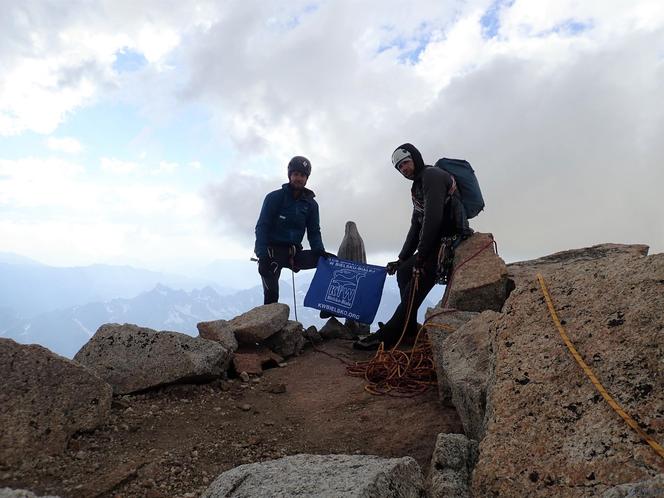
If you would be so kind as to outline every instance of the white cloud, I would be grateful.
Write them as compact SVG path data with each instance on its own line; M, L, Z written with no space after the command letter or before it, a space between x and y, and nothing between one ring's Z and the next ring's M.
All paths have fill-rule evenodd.
M391 149L406 140L416 144L431 164L440 156L465 157L475 165L487 199L487 210L473 222L476 228L494 232L506 254L534 256L573 246L612 241L645 242L664 251L664 238L656 219L664 217L664 209L650 201L658 196L657 185L664 184L663 158L664 114L663 60L664 16L658 2L505 2L499 13L495 37L487 38L480 21L491 2L448 3L404 12L394 3L381 4L377 19L369 21L369 6L338 2L325 3L290 30L274 30L262 24L250 1L191 43L193 67L189 94L198 96L216 110L237 148L247 155L263 154L274 158L274 173L281 172L290 155L305 154L315 167L310 182L320 204L324 240L333 250L340 241L346 219L355 219L369 251L399 250L409 218L408 185L388 166ZM248 206L259 206L269 186L229 178L217 187L222 215L237 229L238 237L252 237L253 224L246 212ZM424 40L421 52L414 51L414 40Z
M0 46L0 63L6 70L0 85L0 134L17 134L27 130L50 134L67 116L96 99L110 96L136 105L156 123L180 104L201 106L211 117L217 141L232 146L233 170L199 198L182 185L205 172L198 161L182 160L182 168L164 153L173 143L149 150L152 163L102 158L103 183L80 165L50 158L0 162L0 204L5 208L52 206L71 223L71 231L81 235L92 217L123 241L115 253L159 254L158 244L167 243L169 255L188 251L186 239L195 239L203 255L223 236L231 252L251 248L255 223L264 195L286 181L285 166L291 155L304 154L314 163L309 185L318 194L324 242L332 252L338 247L346 220L356 221L370 253L395 253L401 244L410 218L409 184L388 163L393 147L408 140L419 147L430 164L440 156L465 157L475 165L488 205L472 225L495 234L506 258L537 256L560 249L602 242L643 242L664 251L663 207L657 201L663 178L664 128L664 4L658 0L586 2L563 0L496 2L489 0L452 1L424 0L408 5L398 0L266 3L258 0L195 3L117 0L103 5L80 1L60 2L57 9L44 2L18 2L0 20L0 29L8 42ZM132 75L119 74L113 66L121 49L144 55L148 66ZM487 9L496 7L493 32L487 32ZM200 123L182 123L183 129L210 131ZM206 232L204 222L215 222L218 230L213 237ZM205 150L196 151L201 161L212 165ZM252 173L256 163L267 164L261 175ZM14 227L1 235L8 237L21 231Z
M138 163L130 161L126 161L114 158L102 157L100 160L100 167L102 171L113 174L124 175L137 171L140 167Z
M92 3L81 0L64 0L55 4L31 0L19 2L4 2L0 27L4 42L0 52L0 64L3 68L3 77L0 83L0 135L14 135L30 130L45 134L52 133L68 114L94 101L103 93L120 84L117 73L113 67L117 53L129 49L143 55L155 70L166 68L165 59L189 30L208 25L216 16L215 2L202 0L196 8L174 0L167 1L153 0L137 3L126 0L117 0Z
M54 137L49 137L46 142L49 149L62 152L69 154L76 154L82 151L82 145L77 139L70 137L64 137L60 138Z
M79 179L84 175L84 168L80 165L56 158L26 158L18 160L8 160L0 159L0 205L5 204L5 208L46 208L50 206L57 207L64 205L71 207L80 205L79 202L84 202L85 191L79 188Z
M155 174L169 173L173 173L174 172L179 168L179 164L172 162L164 161L160 161L159 165L158 166L154 171Z
M187 189L175 181L171 184L145 175L145 183L133 177L130 183L122 176L107 176L101 182L97 172L75 163L53 158L29 158L18 160L0 160L0 231L2 250L36 256L41 261L52 264L69 265L99 262L128 263L154 268L191 266L216 259L222 251L226 257L246 257L252 250L222 235L209 231L209 217L203 200L197 191Z

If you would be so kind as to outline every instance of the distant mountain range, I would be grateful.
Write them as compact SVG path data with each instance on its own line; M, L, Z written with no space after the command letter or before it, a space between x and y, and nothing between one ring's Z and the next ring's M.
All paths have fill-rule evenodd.
M196 324L201 321L232 318L263 303L262 288L258 286L243 290L232 291L227 287L205 285L205 281L133 268L98 265L75 268L55 268L44 265L21 262L14 264L0 262L0 337L11 338L22 343L38 343L63 356L72 357L104 323L131 323L159 330L170 330L197 336ZM318 310L303 307L302 303L314 272L302 272L296 276L296 292L298 320L306 326L315 325L318 329L326 322L318 317ZM395 278L388 278L376 321L386 321L400 300ZM294 319L292 287L289 282L281 281L281 301L291 306L291 319ZM421 309L420 319L427 306L433 306L443 292L441 287ZM244 282L256 279L255 265L248 265ZM223 282L222 266L217 262L215 276Z

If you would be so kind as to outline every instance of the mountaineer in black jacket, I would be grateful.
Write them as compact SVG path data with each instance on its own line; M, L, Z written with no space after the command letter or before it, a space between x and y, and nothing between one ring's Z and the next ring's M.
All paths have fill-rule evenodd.
M396 262L388 264L388 273L392 274L396 273L401 296L401 302L388 322L381 326L380 330L353 344L356 349L370 350L377 349L380 343L384 342L386 347L391 347L398 341L405 324L414 272L419 274L418 286L413 299L413 306L406 329L406 335L414 335L417 331L417 310L435 284L441 239L455 235L463 235L468 230L464 212L453 177L441 168L425 165L420 152L413 145L406 143L394 150L392 157L392 165L406 178L413 181L411 192L413 207L410 227L405 242Z
M255 230L256 237L255 252L259 260L258 269L262 280L264 295L264 304L270 304L279 301L279 278L282 268L286 267L296 272L302 269L311 269L316 267L320 256L327 256L323 244L320 230L319 209L314 192L305 187L311 172L311 164L304 156L294 156L288 164L288 182L279 189L268 194L265 198ZM311 250L304 250L301 243L306 231Z

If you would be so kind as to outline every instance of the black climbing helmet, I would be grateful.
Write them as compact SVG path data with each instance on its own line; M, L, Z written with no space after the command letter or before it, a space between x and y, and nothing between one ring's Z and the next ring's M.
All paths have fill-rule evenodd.
M290 178L291 172L297 171L309 177L311 173L311 165L310 161L306 158L302 156L295 156L289 161L288 166L288 177Z

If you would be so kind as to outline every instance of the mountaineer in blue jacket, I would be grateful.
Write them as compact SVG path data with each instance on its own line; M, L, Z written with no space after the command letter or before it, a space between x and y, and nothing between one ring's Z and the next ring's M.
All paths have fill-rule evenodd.
M294 156L288 164L288 183L284 184L281 189L269 193L265 198L255 230L256 237L255 253L259 260L258 269L262 280L264 295L264 304L277 303L279 296L279 278L282 268L286 267L296 272L302 269L311 269L316 267L320 256L326 257L320 230L319 209L314 192L305 187L311 172L311 164L304 156ZM302 242L306 229L310 250L303 250Z

